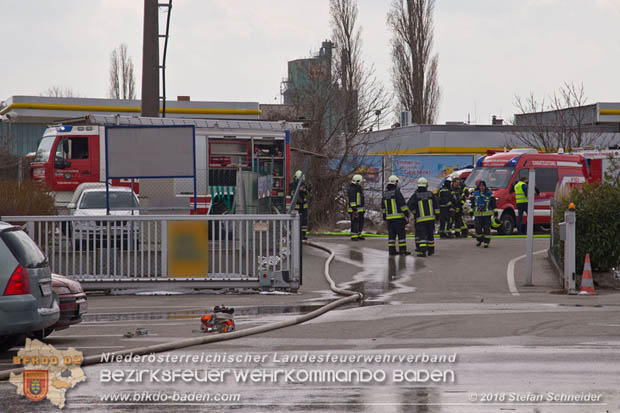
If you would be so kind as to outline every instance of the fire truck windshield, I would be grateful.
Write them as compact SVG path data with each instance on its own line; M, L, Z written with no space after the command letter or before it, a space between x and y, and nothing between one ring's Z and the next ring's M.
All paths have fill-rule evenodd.
M33 162L45 162L49 161L51 149L55 140L55 136L47 136L42 138L38 148Z
M504 167L480 167L474 169L469 177L466 179L465 184L468 187L475 187L476 180L484 180L488 188L506 188L510 182L511 179L514 172L514 168Z

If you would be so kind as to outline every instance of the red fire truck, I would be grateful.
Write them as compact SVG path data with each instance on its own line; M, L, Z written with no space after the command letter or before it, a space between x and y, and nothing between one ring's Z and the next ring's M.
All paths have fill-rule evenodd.
M262 180L264 188L267 181L270 190L262 196L271 198L270 202L281 203L283 211L290 170L290 131L302 127L296 123L241 120L146 118L119 116L89 115L84 122L49 127L44 133L31 166L31 178L46 184L52 190L58 207L66 206L77 186L84 182L104 182L106 177L105 142L106 128L113 126L166 126L193 125L195 130L196 176L198 193L199 213L207 213L211 203L211 198L220 195L234 196L237 192L237 174L247 173L251 182L260 177L270 177ZM193 186L175 182L173 197L186 197L188 206L193 203ZM110 184L132 186L137 194L141 192L137 181L111 180Z
M572 153L583 156L586 160L589 172L589 180L594 182L601 181L605 181L605 174L611 165L610 158L620 159L620 149L609 149L605 150L579 150Z
M548 153L539 153L533 150L514 150L507 152L501 152L479 158L476 167L464 184L473 189L477 180L484 180L496 198L498 217L501 221L500 233L510 234L514 231L517 213L515 193L510 190L519 179L529 177L529 168L534 168L536 172L536 180L535 185L541 192L535 197L534 212L534 225L550 225L550 199L554 194L557 185L573 185L585 182L589 179L589 173L585 158L581 155ZM524 226L528 217L524 217Z

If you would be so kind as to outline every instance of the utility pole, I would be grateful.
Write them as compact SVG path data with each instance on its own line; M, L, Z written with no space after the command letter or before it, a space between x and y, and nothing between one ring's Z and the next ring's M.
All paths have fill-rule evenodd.
M533 239L534 217L535 193L535 179L536 177L535 170L532 166L529 170L528 191L527 230L526 252L527 262L526 266L527 268L526 280L524 285L529 286L533 286Z
M159 39L158 16L158 0L144 0L143 43L142 79L141 98L141 116L150 117L159 117Z

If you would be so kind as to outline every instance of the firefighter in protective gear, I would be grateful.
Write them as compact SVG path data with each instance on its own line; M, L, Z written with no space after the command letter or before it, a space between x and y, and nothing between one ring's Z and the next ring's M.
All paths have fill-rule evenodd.
M516 182L512 188L511 186L511 192L515 192L516 204L518 212L517 225L517 229L519 234L523 234L522 227L523 215L527 213L528 205L528 199L527 195L528 191L528 178L524 177L519 179L517 183ZM535 188L536 195L539 195L539 191L538 188Z
M309 192L307 186L304 181L304 177L301 170L297 170L294 175L294 178L291 183L289 189L290 194L293 196L299 184L299 189L296 200L295 209L300 217L301 235L303 240L307 240L308 228L307 224L308 218L308 200Z
M425 257L428 252L429 257L434 254L435 247L434 236L435 221L436 217L439 213L439 209L437 199L432 192L427 190L428 182L424 177L418 178L418 188L410 198L407 203L409 210L413 213L415 221L416 253L417 257Z
M452 183L452 195L455 208L454 209L454 220L453 235L456 237L467 237L468 230L467 225L464 220L464 207L467 198L465 194L464 187L460 178L454 176Z
M439 206L440 214L439 212L440 223L439 232L440 238L451 238L452 235L451 230L451 223L453 219L454 211L454 206L450 179L445 179L443 186L438 190Z
M410 213L404 198L398 186L398 177L393 175L388 178L388 184L382 200L382 211L383 219L387 221L388 231L388 245L389 255L410 255L409 250L407 252L405 226L409 217ZM398 253L396 249L396 238L398 238Z
M365 209L364 194L362 186L363 177L359 174L355 174L352 179L351 183L348 190L348 197L349 203L348 212L350 213L351 221L351 241L365 240L362 234L364 222L364 215Z
M472 203L472 207L474 211L474 218L477 242L476 246L480 246L484 242L484 248L488 248L490 241L491 218L492 218L496 204L496 200L492 193L487 187L485 181L480 181L478 188L473 194Z

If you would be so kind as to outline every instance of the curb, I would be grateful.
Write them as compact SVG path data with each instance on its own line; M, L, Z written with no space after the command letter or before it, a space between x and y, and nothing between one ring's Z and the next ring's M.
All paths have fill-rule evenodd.
M555 257L551 251L551 248L547 248L547 256L550 263L553 269L555 274L556 274L557 280L564 290L565 291L567 290L566 289L564 285L563 275L563 271L560 267L558 262L556 261Z

